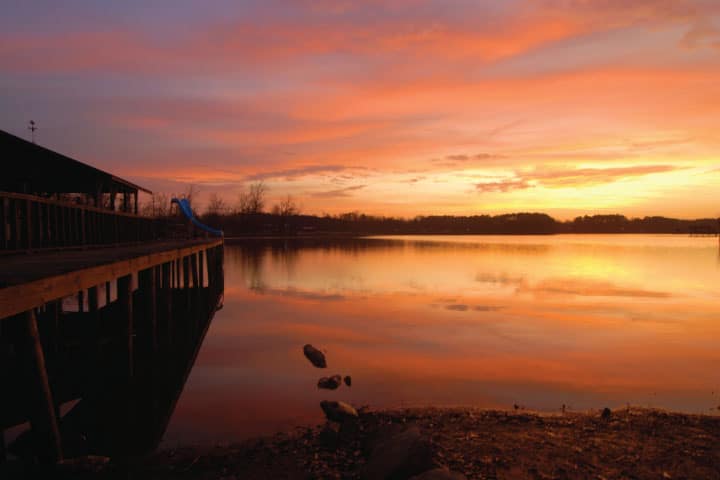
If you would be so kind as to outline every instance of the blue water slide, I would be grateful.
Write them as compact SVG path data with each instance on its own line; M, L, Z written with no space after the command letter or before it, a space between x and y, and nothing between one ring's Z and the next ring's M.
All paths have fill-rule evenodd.
M179 207L182 213L197 227L214 235L222 237L224 235L222 230L215 229L204 224L199 221L195 216L188 200L184 198L181 199L173 198L170 203L176 203Z

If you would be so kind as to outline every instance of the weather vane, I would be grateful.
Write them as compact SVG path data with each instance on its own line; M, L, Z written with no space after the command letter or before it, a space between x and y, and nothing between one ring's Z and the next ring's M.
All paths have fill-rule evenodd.
M31 139L32 143L35 143L35 132L37 129L36 125L34 121L35 120L30 120L29 123L28 128L31 132Z

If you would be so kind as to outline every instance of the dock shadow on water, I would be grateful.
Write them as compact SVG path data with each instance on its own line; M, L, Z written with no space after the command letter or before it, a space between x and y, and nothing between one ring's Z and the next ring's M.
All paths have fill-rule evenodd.
M171 261L105 281L72 297L54 300L29 311L2 320L0 334L0 378L3 393L0 398L0 478L3 472L20 476L45 472L63 473L63 468L78 459L88 464L112 462L123 470L132 467L134 460L152 453L160 443L215 313L222 308L224 289L223 250L221 246L184 256L179 254ZM59 460L58 468L51 467Z

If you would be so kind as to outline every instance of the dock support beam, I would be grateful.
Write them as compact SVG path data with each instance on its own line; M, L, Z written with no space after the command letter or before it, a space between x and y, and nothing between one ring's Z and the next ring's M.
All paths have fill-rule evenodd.
M156 288L157 281L156 276L156 267L152 267L138 273L138 288L142 299L143 309L141 318L142 324L137 326L141 329L141 333L146 340L149 351L155 352L157 348L157 320L156 313L157 309Z
M172 327L173 321L172 317L173 313L172 308L172 285L173 275L172 276L173 267L172 262L168 262L161 265L162 277L163 326L161 335L164 340L165 345L172 345Z
M122 312L119 317L122 322L124 322L123 328L126 339L125 360L127 380L130 381L133 377L133 311L131 274L117 279L118 297L118 302Z
M61 439L53 400L49 384L44 355L39 335L36 316L34 310L30 310L21 315L18 353L22 356L27 369L26 374L28 393L29 418L35 441L37 445L40 458L44 463L54 464L62 459Z

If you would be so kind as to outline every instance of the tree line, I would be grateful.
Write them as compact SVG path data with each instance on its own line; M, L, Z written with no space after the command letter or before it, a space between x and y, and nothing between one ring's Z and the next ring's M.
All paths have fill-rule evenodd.
M310 215L301 213L301 208L290 195L268 208L267 195L268 190L264 183L258 182L250 185L239 195L237 203L231 206L215 194L211 195L203 212L196 212L204 223L223 230L227 236L329 235L335 234L358 235L447 234L547 234L570 233L656 233L717 234L720 228L720 219L710 218L690 220L653 216L630 218L620 214L580 216L568 221L559 221L544 213L527 212L496 215L477 215L461 216L441 215L419 216L410 219L387 216L368 215L357 211L333 215ZM143 209L146 216L167 217L173 214L166 196L160 195ZM190 199L198 193L191 187L182 196Z

